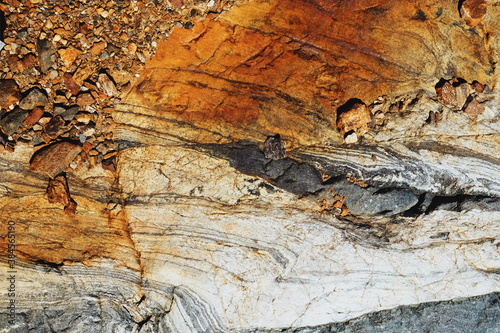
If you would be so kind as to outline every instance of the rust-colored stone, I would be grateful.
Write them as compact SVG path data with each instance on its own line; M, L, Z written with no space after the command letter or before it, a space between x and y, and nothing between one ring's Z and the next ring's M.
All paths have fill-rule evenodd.
M474 97L467 105L464 110L464 112L469 114L476 115L483 113L485 110L484 104L479 103Z
M456 97L456 91L452 84L450 82L446 82L441 86L436 88L436 93L443 103L447 105L455 105L457 104Z
M466 24L473 28L482 22L487 11L487 2L484 0L466 0L461 3L460 11L461 17L465 20Z
M44 132L51 138L54 139L56 138L66 130L64 127L65 123L64 119L60 116L59 115L54 117L46 124L44 128Z
M77 95L80 89L80 85L77 84L70 73L65 73L63 77L65 86L73 95Z
M65 66L68 67L72 65L77 58L78 56L82 54L82 51L72 47L67 47L69 48L59 49L58 52Z
M47 189L48 199L49 203L59 203L65 206L69 205L70 201L69 189L67 182L66 177L62 175L54 177L56 178L50 181Z
M7 108L12 105L16 103L20 100L21 96L18 85L15 80L10 79L8 80L0 80L0 108Z
M65 214L71 216L75 216L77 204L70 196L68 183L65 175L59 175L54 179L49 181L49 185L47 189L48 199L49 203L59 203L63 205Z
M207 131L202 134L183 131L181 135L187 139L205 142L223 142L227 140L252 140L258 142L271 133L279 134L287 140L292 148L298 144L321 144L327 142L339 142L343 140L331 125L335 123L336 109L353 97L370 103L381 95L390 94L395 96L409 90L422 89L431 93L437 80L457 72L467 83L475 80L489 84L494 80L489 59L488 43L483 36L464 28L455 3L439 2L440 11L434 10L436 4L429 0L417 3L393 0L362 2L313 2L302 0L257 0L238 3L230 10L213 19L198 22L190 29L174 29L167 42L161 42L154 58L146 64L146 70L141 73L141 80L127 96L125 102L129 105L148 105L139 111L156 119L152 126L163 132L180 134L171 126L172 122L179 121Z
M25 120L24 119L23 125L28 127L32 126L40 120L44 113L44 108L40 107L35 107L29 114Z
M56 142L37 151L33 156L30 162L30 170L36 172L42 173L47 175L51 178L53 178L61 172L65 170L71 162L82 150L81 146L68 142Z

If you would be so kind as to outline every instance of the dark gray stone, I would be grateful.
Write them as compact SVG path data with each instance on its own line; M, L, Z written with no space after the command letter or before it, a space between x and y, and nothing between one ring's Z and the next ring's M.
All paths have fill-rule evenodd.
M256 329L240 331L242 333L357 333L477 333L500 333L500 293L492 293L486 295L439 302L422 303L417 305L403 306L393 309L370 313L342 323L335 323L314 327L270 329Z
M310 193L314 193L324 188L321 176L315 168L307 164L293 161L290 167L285 171L283 175L275 179L274 180L275 185L294 194L303 195Z
M44 39L40 39L37 43L37 50L40 67L41 72L44 73L48 71L48 69L52 67L53 63L53 61L52 56L56 53L56 49L54 45L50 40Z
M264 171L267 176L271 179L275 179L283 175L288 168L293 164L293 161L289 159L282 159L278 160L272 160L268 163L265 165L265 169Z
M63 118L66 121L70 121L74 119L74 117L79 110L79 107L77 106L72 106L60 114Z
M23 97L19 104L20 107L25 110L31 110L38 106L46 106L48 103L48 99L47 95L44 91L40 89L35 87L28 91L28 92L25 97Z
M5 133L10 136L16 132L16 131L22 124L29 114L31 112L17 107L11 111L6 114L0 121L0 125Z
M372 187L362 187L350 182L343 177L340 177L331 184L335 192L345 197L345 202L351 214L367 216L382 215L394 215L405 211L418 204L418 196L409 190L393 188L383 189L379 189Z

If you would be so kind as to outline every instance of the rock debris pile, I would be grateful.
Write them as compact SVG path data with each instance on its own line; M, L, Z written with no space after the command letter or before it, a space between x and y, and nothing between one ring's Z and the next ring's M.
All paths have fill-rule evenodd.
M62 158L67 164L59 168L75 167L82 162L88 162L90 167L101 164L103 168L114 172L116 151L113 139L113 105L127 93L146 61L154 55L158 41L166 39L174 27L191 28L196 21L213 12L219 12L230 5L230 1L164 0L127 1L123 0L109 1L85 0L79 1L31 0L25 1L7 0L0 2L0 143L0 151L7 150L13 151L18 142L26 142L42 148L64 141L81 146L81 153L72 161ZM72 153L74 149L52 152L59 156ZM51 160L42 156L36 159L38 163ZM31 170L47 169L36 164ZM63 146L56 146L55 151Z

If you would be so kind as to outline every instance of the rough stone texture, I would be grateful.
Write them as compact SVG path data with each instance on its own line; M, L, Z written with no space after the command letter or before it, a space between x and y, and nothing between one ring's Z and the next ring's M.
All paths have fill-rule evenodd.
M57 175L66 169L73 159L82 151L82 147L76 144L69 142L57 142L42 148L35 153L31 159L29 167L31 171L42 173L47 175L53 179Z
M441 332L498 331L498 320L500 205L500 95L497 84L498 6L489 5L477 27L468 26L455 2L348 1L255 1L238 2L231 10L173 31L123 100L116 104L114 136L120 151L104 156L109 163L92 164L92 158L107 142L77 148L90 159L66 155L65 163L54 164L52 154L38 153L52 178L66 167L67 185L78 208L74 216L65 214L62 205L47 201L47 176L28 170L34 147L20 143L13 153L0 152L1 235L8 235L6 220L16 222L17 326L1 327L9 332L63 331L70 332ZM338 108L356 98L370 111L371 119L356 143L346 144L337 127ZM449 104L435 90L442 81L450 82L455 101ZM279 134L280 141L268 150L265 141ZM5 316L8 298L1 298L0 313ZM2 273L7 272L8 262L2 254ZM1 253L8 254L7 242L0 242ZM334 210L345 204L348 210Z
M20 100L21 96L18 85L16 84L15 80L0 80L0 106L3 108L7 108Z

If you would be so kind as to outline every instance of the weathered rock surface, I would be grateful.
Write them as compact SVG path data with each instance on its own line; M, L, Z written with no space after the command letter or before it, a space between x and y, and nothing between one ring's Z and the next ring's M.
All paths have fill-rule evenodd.
M335 1L241 1L228 11L173 31L126 97L115 103L113 138L120 150L101 156L108 162L95 164L77 154L96 156L106 141L93 145L58 142L34 155L34 147L20 142L13 153L0 152L0 223L2 275L10 269L8 220L15 224L16 324L6 322L9 297L0 298L0 328L10 332L57 331L152 332L498 332L500 273L500 96L496 66L498 58L498 6L488 4L485 14L468 12L475 22L464 17L474 0L458 4L442 1L405 2L395 1L347 2ZM65 169L67 181L59 195L47 197L47 175L53 178ZM68 187L78 207L75 216L64 214L64 205L70 202ZM345 117L341 107L354 100L362 106ZM102 76L102 88L114 95L111 83ZM357 130L357 140L347 141L344 135ZM447 81L445 94L438 89ZM77 115L82 121L90 112Z

